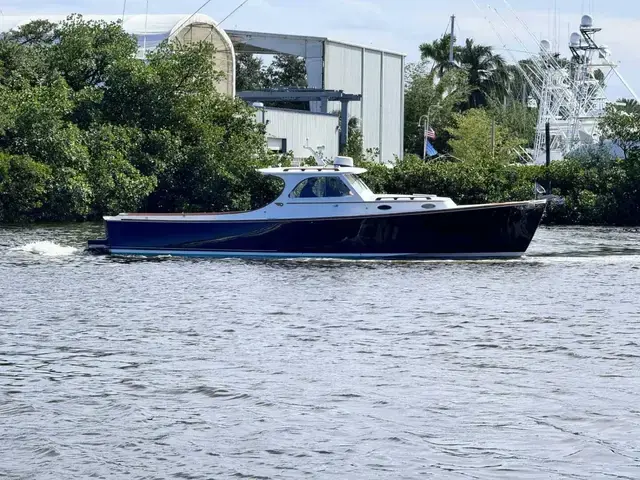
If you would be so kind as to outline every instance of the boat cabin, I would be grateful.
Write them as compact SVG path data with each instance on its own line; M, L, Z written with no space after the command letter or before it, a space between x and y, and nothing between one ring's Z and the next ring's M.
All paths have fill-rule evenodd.
M335 157L334 164L322 166L282 167L259 169L261 173L281 178L284 183L284 187L275 204L280 205L342 203L385 203L394 202L396 210L403 209L398 203L403 203L406 208L410 202L414 204L411 208L415 208L417 202L433 202L423 207L426 209L451 207L456 205L449 199L429 194L397 195L375 194L358 175L367 172L364 168L354 167L351 157ZM381 205L378 210L393 210L394 206L388 205Z
M280 196L277 201L283 201L287 203L298 202L324 202L328 201L355 202L371 201L375 195L369 188L357 175L364 173L366 169L354 167L351 159L347 157L339 157L335 160L344 162L326 166L314 166L269 168L258 170L263 174L281 178L285 184Z
M439 210L457 207L451 199L434 195L415 194L411 195L377 194L371 191L358 175L365 173L366 169L355 167L350 157L336 157L332 165L291 167L272 167L258 170L263 174L281 178L284 183L284 188L276 200L262 208L256 210L240 212L182 213L122 213L114 217L105 217L106 221L120 220L124 221L169 220L181 217L188 221L239 221L273 219L324 218L418 212L426 210Z

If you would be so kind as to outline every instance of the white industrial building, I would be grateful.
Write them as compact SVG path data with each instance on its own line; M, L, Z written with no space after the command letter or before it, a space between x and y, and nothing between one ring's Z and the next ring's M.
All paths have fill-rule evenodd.
M404 119L404 77L405 55L364 46L358 46L325 38L267 33L227 30L229 36L234 44L236 51L258 54L270 54L281 53L294 55L305 58L309 88L342 91L347 94L361 95L363 100L349 102L348 111L349 117L358 119L363 135L364 149L378 149L382 162L392 163L396 157L403 158ZM311 103L311 111L326 114L340 109L340 102L318 102ZM327 149L326 156L334 154Z
M213 61L226 76L218 85L219 90L230 95L238 94L243 98L242 92L235 92L235 51L259 54L289 54L303 57L307 68L308 86L318 98L310 102L311 112L267 108L257 111L257 117L265 123L270 146L274 149L292 151L296 158L307 158L312 154L306 147L324 146L324 157L330 158L338 154L342 142L339 113L343 104L347 106L349 118L357 118L363 137L363 148L379 151L378 161L390 163L403 156L404 118L404 55L367 46L358 46L325 38L221 29L213 19L204 14L188 15L83 15L87 20L123 21L123 28L138 38L139 54L141 58L165 39L184 42L211 41L218 51ZM66 19L64 15L3 16L1 30L8 31L36 19L45 19L55 23ZM349 102L333 101L337 92ZM264 92L266 99L274 100L269 92Z

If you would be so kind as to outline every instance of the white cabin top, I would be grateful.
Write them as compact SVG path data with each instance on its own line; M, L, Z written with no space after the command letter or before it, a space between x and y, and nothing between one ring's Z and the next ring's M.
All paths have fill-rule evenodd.
M332 175L351 174L358 175L366 172L367 170L363 168L353 167L331 166L304 166L300 167L276 167L260 169L258 171L266 175L270 175L283 177L286 175L301 175L303 174L308 176L317 175Z
M346 216L381 215L393 213L408 213L429 210L440 210L457 207L451 199L430 194L375 194L358 175L365 173L366 169L353 166L353 160L347 157L337 157L332 165L289 167L272 167L258 170L261 174L280 178L284 185L278 197L271 203L260 209L244 212L224 213L162 214L121 214L116 217L105 217L106 220L133 220L140 221L158 219L175 220L179 215L183 221L229 221L234 219L243 221L264 219L327 218Z

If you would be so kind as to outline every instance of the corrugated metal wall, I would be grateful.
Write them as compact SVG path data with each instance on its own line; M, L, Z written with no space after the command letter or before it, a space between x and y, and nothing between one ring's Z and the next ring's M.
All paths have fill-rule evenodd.
M395 154L402 159L403 143L403 136L404 120L403 116L404 108L404 78L401 73L403 68L403 61L402 57L385 54L383 58L382 115L382 145L383 157L392 161Z
M287 139L287 151L293 151L295 159L303 159L312 156L311 152L304 148L308 138L308 146L315 148L320 145L325 145L324 154L325 158L330 159L338 155L339 147L339 134L338 130L339 120L338 116L291 110L266 108L256 112L256 118L258 122L266 122L267 137L282 138Z
M363 132L364 148L379 148L382 162L394 162L394 156L403 157L404 102L404 56L397 54L326 40L325 48L324 89L342 90L346 93L363 95L363 102L350 102L349 115L360 119ZM339 110L340 104L336 102L330 102L329 111Z
M382 91L380 87L381 81L381 71L382 57L381 52L365 51L365 68L363 96L363 119L362 124L364 144L364 148L380 148L381 140L380 134L381 124L381 105Z

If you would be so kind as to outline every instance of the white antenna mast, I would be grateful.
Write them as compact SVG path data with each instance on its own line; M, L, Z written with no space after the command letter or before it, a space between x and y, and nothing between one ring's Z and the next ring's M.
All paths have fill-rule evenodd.
M146 52L147 28L148 16L149 4L149 0L146 0L145 24L144 28L143 47L143 57L146 58Z

